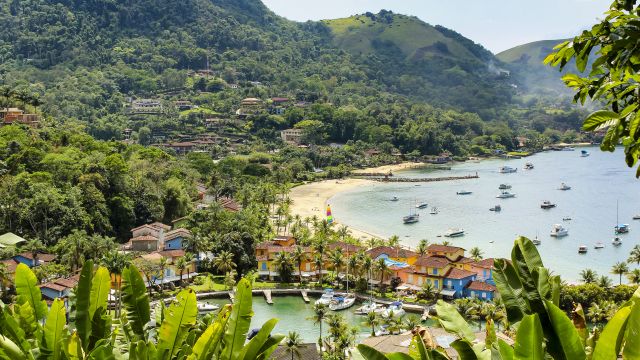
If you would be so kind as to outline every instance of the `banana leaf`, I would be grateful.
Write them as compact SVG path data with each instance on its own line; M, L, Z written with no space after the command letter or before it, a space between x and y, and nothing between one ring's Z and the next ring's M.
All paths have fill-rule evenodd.
M565 313L550 300L545 300L546 306L553 332L557 337L557 343L556 339L547 337L548 343L548 350L551 356L557 359L581 360L586 359L586 354L579 334L572 322Z
M470 326L458 312L454 306L441 300L439 300L436 305L437 318L442 327L449 332L456 334L462 339L470 343L475 340L475 335Z
M358 350L365 360L388 360L387 356L381 352L375 349L374 348L364 344L360 344L356 346Z
M75 322L77 331L77 335L80 340L84 350L87 351L91 329L91 318L89 314L91 285L93 276L93 260L87 260L84 265L81 271L79 280L76 291L76 320Z
M198 339L194 345L192 354L189 355L188 360L207 360L211 358L211 354L216 354L216 349L219 345L231 311L231 305L227 305L219 311L217 318L205 331Z
M71 334L68 338L64 347L64 351L67 359L70 360L80 360L84 359L84 353L79 335L78 335L77 331Z
M48 308L46 304L42 299L42 295L38 285L38 279L28 266L22 263L17 266L15 273L15 285L17 296L18 294L17 301L20 304L28 303L33 309L36 321L44 319L47 315Z
M91 290L90 302L89 311L89 316L92 320L97 309L102 308L107 309L107 304L108 298L111 288L111 277L109 271L103 267L99 267L96 271L93 276Z
M167 309L164 320L160 327L158 334L158 343L157 347L158 355L158 359L171 359L180 349L190 329L195 325L198 312L195 292L191 289L187 290L182 290L176 297L176 299Z
M628 318L625 334L625 343L623 351L623 358L636 360L640 359L640 299L636 299Z
M244 345L245 341L250 325L253 314L252 309L252 294L250 281L246 279L241 279L238 284L235 299L224 337L224 348L219 360L234 360L238 359Z
M64 331L66 324L66 311L63 300L59 299L55 299L52 304L43 329L43 340L40 349L42 354L46 354L47 360L57 360L63 358L63 341Z
M133 265L129 266L122 271L122 300L126 314L126 318L130 326L133 333L140 339L146 339L145 325L150 321L150 310L149 299L146 287L138 269Z
M514 359L521 360L542 360L546 357L543 349L544 339L541 323L537 314L525 316L522 321L521 321L517 332L514 353Z

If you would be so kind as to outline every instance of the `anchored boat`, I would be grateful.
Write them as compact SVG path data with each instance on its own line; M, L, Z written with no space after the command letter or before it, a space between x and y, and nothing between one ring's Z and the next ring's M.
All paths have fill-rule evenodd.
M464 236L465 231L463 230L465 229L450 229L443 235L446 237L459 237Z
M568 229L564 228L561 224L556 224L554 225L553 226L550 235L554 237L563 237L568 235Z
M504 166L500 168L499 172L502 173L513 173L517 172L517 168L513 168L509 166Z
M502 194L497 195L496 198L504 199L508 198L512 198L516 196L516 195L507 191L504 191L500 193Z
M541 208L544 209L550 209L556 207L556 204L552 203L549 201L543 201L541 205Z

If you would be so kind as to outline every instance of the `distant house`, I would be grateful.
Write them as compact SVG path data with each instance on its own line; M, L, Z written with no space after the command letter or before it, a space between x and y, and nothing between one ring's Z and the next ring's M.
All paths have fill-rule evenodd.
M178 250L166 250L153 252L142 255L134 260L134 262L146 262L158 265L163 258L167 261L163 274L159 277L155 277L151 280L156 284L174 282L180 280L180 269L177 268L177 261L185 256L185 251L180 249ZM197 275L195 261L191 261L183 271L183 279L191 278Z
M240 104L240 108L236 111L236 115L241 116L245 116L257 113L263 106L263 100L256 98L244 98Z
M183 247L183 241L192 236L189 230L182 228L171 230L171 226L157 222L153 222L155 223L142 225L131 230L132 236L128 243L124 245L124 250L147 252L154 252L168 250L181 250Z
M302 129L289 129L281 131L281 137L284 142L293 145L298 145L302 142L302 138L304 133Z
M0 236L0 248L9 247L13 247L21 245L26 243L28 241L23 238L13 233L9 232L10 233L4 233L6 234Z
M29 252L24 252L12 257L17 262L22 263L26 265L30 268L40 266L55 260L56 256L52 254L44 253L40 253L36 254L35 259L33 253Z
M228 84L228 87L231 89L239 89L240 87L240 85L238 84Z
M470 271L464 270L455 267L450 269L448 273L445 275L443 287L442 291L440 292L443 296L453 298L461 298L465 296L465 288L472 282L476 280L476 273Z
M131 113L138 114L151 114L162 113L163 107L160 101L155 99L139 99L131 101L130 109Z
M232 198L223 197L218 200L220 204L225 210L233 212L237 212L241 210L242 206L239 204Z
M427 253L431 256L437 256L444 257L451 261L456 261L463 257L465 249L459 247L451 246L436 244L432 244L427 247Z
M269 109L269 112L273 114L281 115L285 113L287 107L291 106L291 101L289 98L281 97L274 97L272 98L271 99L271 105Z
M190 102L192 101L182 100L178 100L180 101L175 101L175 107L180 111L186 111L196 108L198 107L194 105Z
M19 262L13 259L8 259L4 260L0 260L0 263L4 265L4 271L7 273L5 274L9 275L11 279L15 273L15 271Z
M184 155L193 151L194 151L198 144L197 144L193 142L171 142L173 143L168 143L161 145L166 148L173 149L176 153L180 155Z
M16 108L4 108L0 110L0 118L2 126L17 124L21 124L26 125L32 127L38 127L40 123L39 115L35 114L26 114L22 109Z
M60 278L44 284L40 285L40 289L43 296L47 298L52 300L58 298L64 298L68 296L72 289L74 289L78 284L80 275L76 275L66 278Z
M179 250L183 249L183 241L186 239L191 237L189 230L182 228L178 228L180 229L173 230L166 233L164 243L164 250Z
M484 300L491 301L496 297L497 288L493 285L489 284L485 282L477 281L472 281L466 289L466 296L473 298L476 298Z

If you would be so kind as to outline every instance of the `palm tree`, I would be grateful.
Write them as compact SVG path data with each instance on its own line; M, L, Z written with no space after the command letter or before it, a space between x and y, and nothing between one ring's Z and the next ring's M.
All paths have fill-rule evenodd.
M629 269L626 262L618 262L612 267L611 272L612 274L616 274L619 275L619 284L621 285L622 274L623 275L630 271L629 270Z
M384 258L381 258L376 261L375 266L375 270L379 273L380 279L380 286L382 289L382 287L384 280L385 275L389 272L389 268L386 263Z
M318 324L319 326L319 331L320 329L318 343L322 353L322 325L327 314L327 307L325 304L317 303L315 304L314 305L314 315L311 320L314 320L314 324Z
M116 315L119 316L121 308L121 288L122 280L121 276L124 269L130 265L130 257L116 250L106 253L101 262L107 269L110 273L112 280L115 284L116 298Z
M184 258L187 264L186 271L187 269L187 280L189 283L190 277L190 272L192 268L192 263L194 259L194 254L189 252L188 252L184 255L183 259Z
M602 288L607 289L611 287L612 285L612 279L607 276L603 275L599 277L598 282L598 286L600 286Z
M165 257L161 257L159 263L159 269L161 281L160 283L161 295L163 295L164 285L165 281L165 270L168 264L168 259Z
M400 239L398 235L392 235L388 240L387 244L391 247L398 247L400 244Z
M340 270L345 263L344 257L341 248L337 248L330 254L329 259L333 267L334 273L335 271L335 276L337 277L340 271Z
M182 257L178 259L176 263L176 267L179 272L180 276L180 282L182 285L183 279L183 273L187 266L187 262L185 258L186 257Z
M327 244L325 239L327 238L323 237L318 237L318 238L314 243L312 247L317 254L318 256L316 259L316 265L320 265L318 266L319 272L319 282L322 287L323 280L322 267L323 265L324 253L326 250ZM318 258L321 261L317 261Z
M425 281L422 286L422 296L428 301L436 297L437 295L437 291L434 286L432 282L428 281Z
M626 275L628 279L631 283L636 285L640 285L640 269L635 269L632 271L627 273Z
M440 243L444 246L450 246L451 244L451 242L446 240L444 241L443 241Z
M307 260L307 256L304 250L300 245L296 246L293 253L292 254L293 259L296 263L298 268L299 276L299 282L302 283L302 272L301 274L302 263Z
M290 331L287 337L284 342L285 352L291 354L291 360L294 360L294 356L299 359L301 358L300 349L303 344L302 340L299 333L294 331Z
M231 270L235 269L236 265L233 260L233 254L228 251L221 251L219 255L214 259L213 264L216 269L220 272L224 273L225 275Z
M412 331L421 324L421 319L415 315L410 315L412 316L407 316L403 321L402 325L405 329L409 331Z
M348 235L349 237L350 232L347 226L342 225L337 231L336 234L341 240L343 243Z
M377 327L380 323L380 319L378 315L378 314L373 311L372 311L368 313L367 312L365 320L363 323L363 325L371 327L371 336L374 337L375 335L375 327Z
M640 245L635 245L633 249L631 250L630 255L627 261L630 263L636 263L636 265L640 265Z
M596 272L591 269L585 269L580 272L581 280L586 284L595 283L598 276Z
M483 254L482 250L478 247L474 247L470 249L470 254L471 258L475 261L479 261L483 259Z
M280 251L275 257L273 262L279 274L280 281L284 283L289 283L291 280L291 275L294 263L294 259L289 254L284 251Z
M426 239L422 239L419 243L417 248L416 251L420 256L426 255L427 253L427 249L429 245L429 241Z

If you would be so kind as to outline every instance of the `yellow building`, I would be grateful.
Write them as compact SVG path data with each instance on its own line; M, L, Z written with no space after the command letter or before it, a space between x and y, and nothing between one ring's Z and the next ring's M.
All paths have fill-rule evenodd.
M458 261L460 258L464 257L465 249L459 247L451 246L436 244L432 244L427 247L427 254L430 256L446 257L449 261L454 262Z
M416 252L406 249L400 247L380 246L366 251L366 254L370 257L375 260L382 258L393 260L393 261L405 263L409 265L413 265L415 263L419 256Z
M399 276L403 283L420 287L422 287L425 282L433 285L434 289L439 291L443 288L444 278L453 266L446 258L427 256L422 256L415 261L412 267L406 269L399 273Z

